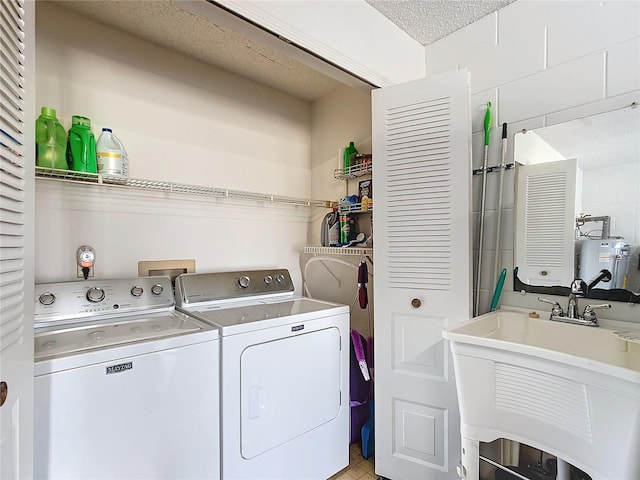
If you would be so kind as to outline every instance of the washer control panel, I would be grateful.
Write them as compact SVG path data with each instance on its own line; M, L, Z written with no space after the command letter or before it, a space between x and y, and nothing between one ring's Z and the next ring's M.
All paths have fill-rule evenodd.
M80 320L89 317L112 314L123 315L140 311L158 310L171 308L175 306L172 286L170 277L140 277L129 279L122 279L100 280L92 279L80 281L40 284L35 284L35 323L37 327L44 323L57 322L61 320L76 319Z
M176 305L181 306L211 301L237 299L247 297L258 297L279 294L293 294L294 286L289 271L285 269L271 269L269 270L257 270L230 272L220 272L197 274L184 274L176 277Z

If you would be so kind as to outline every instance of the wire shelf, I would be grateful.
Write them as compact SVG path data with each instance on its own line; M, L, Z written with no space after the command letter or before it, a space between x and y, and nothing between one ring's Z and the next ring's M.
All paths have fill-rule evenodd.
M341 168L334 170L334 178L342 180L352 179L358 177L368 174L372 173L372 165L371 161L369 161L350 166L348 169Z
M311 246L306 246L304 249L304 253L317 254L344 255L373 256L373 248L355 247L333 247Z
M372 212L374 206L370 204L364 210L362 207L362 203L358 202L359 203L349 203L343 202L345 203L339 203L338 208L339 213L361 213Z
M133 178L109 175L96 174L87 172L80 172L41 167L36 167L36 177L64 181L126 187L140 189L171 192L220 198L228 198L244 200L249 200L298 206L331 208L336 202L299 198L270 194L196 185Z

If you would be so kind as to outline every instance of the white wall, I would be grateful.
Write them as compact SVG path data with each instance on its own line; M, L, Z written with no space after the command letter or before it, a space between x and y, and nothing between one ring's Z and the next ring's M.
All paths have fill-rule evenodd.
M610 226L611 236L621 236L628 242L640 247L640 231L633 227L639 223L640 213L637 209L638 202L634 201L638 198L637 192L640 192L640 159L635 163L627 163L614 165L607 167L584 170L582 178L582 212L589 212L592 216L609 215L613 218ZM588 226L595 229L602 225L592 224ZM628 192L636 193L635 198L630 198Z
M337 90L313 103L312 108L312 198L326 198L336 201L347 194L357 194L359 180L370 179L371 175L347 181L334 179L334 170L339 167L338 156L338 149L353 141L359 153L371 153L371 100L370 95L346 87ZM348 256L339 257L307 254L300 258L301 269L306 273L308 292L311 296L354 306L351 310L351 325L366 337L372 334L369 327L369 318L373 319L373 284L369 287L370 306L368 310L362 310L354 300L357 294L357 267L361 258ZM323 217L330 210L315 208L309 230L309 245L320 245L320 228ZM357 218L360 230L367 233L371 233L371 214L358 214ZM373 282L373 266L368 262L369 280ZM316 258L306 265L311 257Z
M441 40L426 48L426 75L466 67L471 71L473 117L473 168L481 167L483 152L483 121L487 101L492 101L493 127L490 145L489 166L499 164L501 155L501 124L508 122L509 149L506 163L513 163L513 134L524 128L531 129L625 106L640 98L640 1L539 1L519 0L504 8ZM536 301L536 294L523 296L512 292L514 203L513 188L514 170L509 170L505 176L505 189L500 259L500 267L509 271L501 303L546 311L546 307ZM499 174L495 173L488 176L483 267L480 312L487 312L495 284L493 271L498 182ZM639 319L638 308L619 303L605 315L611 318ZM474 221L478 230L481 190L481 177L477 175L474 179ZM477 232L473 242L477 247Z
M37 2L37 74L36 105L54 107L66 129L73 114L90 117L96 137L104 125L113 128L128 150L132 177L310 198L311 192L311 106L307 103L78 16L48 2ZM104 187L62 184L49 180L38 180L36 192L36 282L75 279L75 251L82 243L94 246L97 256L95 271L96 277L136 276L138 260L195 258L198 271L271 266L290 268L298 289L300 285L298 257L306 243L310 209L211 199L175 194L151 193Z
M370 94L366 94L344 87L322 98L312 104L312 119L311 123L312 137L312 167L311 186L313 198L326 198L336 201L347 194L357 194L358 179L347 181L334 179L334 170L339 167L338 150L353 141L359 153L371 153L371 99ZM315 213L310 236L312 244L319 244L320 238L318 216L322 217L329 210L324 210Z

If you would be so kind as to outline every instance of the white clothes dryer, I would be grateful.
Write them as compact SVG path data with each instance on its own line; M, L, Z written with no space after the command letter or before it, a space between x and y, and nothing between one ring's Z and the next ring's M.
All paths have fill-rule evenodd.
M175 310L171 279L167 277L145 277L125 280L93 280L35 285L35 412L34 479L219 479L219 342L217 329Z
M285 480L326 479L349 464L349 311L347 306L296 296L289 272L284 269L198 274L184 274L176 278L176 308L218 328L221 336L221 412L222 478L228 480Z

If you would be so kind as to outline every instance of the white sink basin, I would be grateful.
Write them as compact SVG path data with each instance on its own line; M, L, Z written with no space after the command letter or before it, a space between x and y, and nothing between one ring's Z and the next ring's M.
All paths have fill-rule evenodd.
M550 321L546 318L529 318L525 312L496 311L446 329L442 335L451 342L460 408L463 446L477 441L490 442L499 438L507 438L531 445L558 456L588 473L595 479L640 479L640 456L637 449L640 442L640 325L620 322L601 322L605 326L597 328ZM477 465L463 453L463 463L467 461L467 471L473 472Z
M444 337L450 340L498 348L514 352L525 353L599 371L640 384L640 324L626 324L617 321L615 327L590 327L550 321L546 313L539 318L530 318L525 313L510 311L496 311L473 319L448 330ZM627 341L623 332L637 333L638 338L637 342Z

